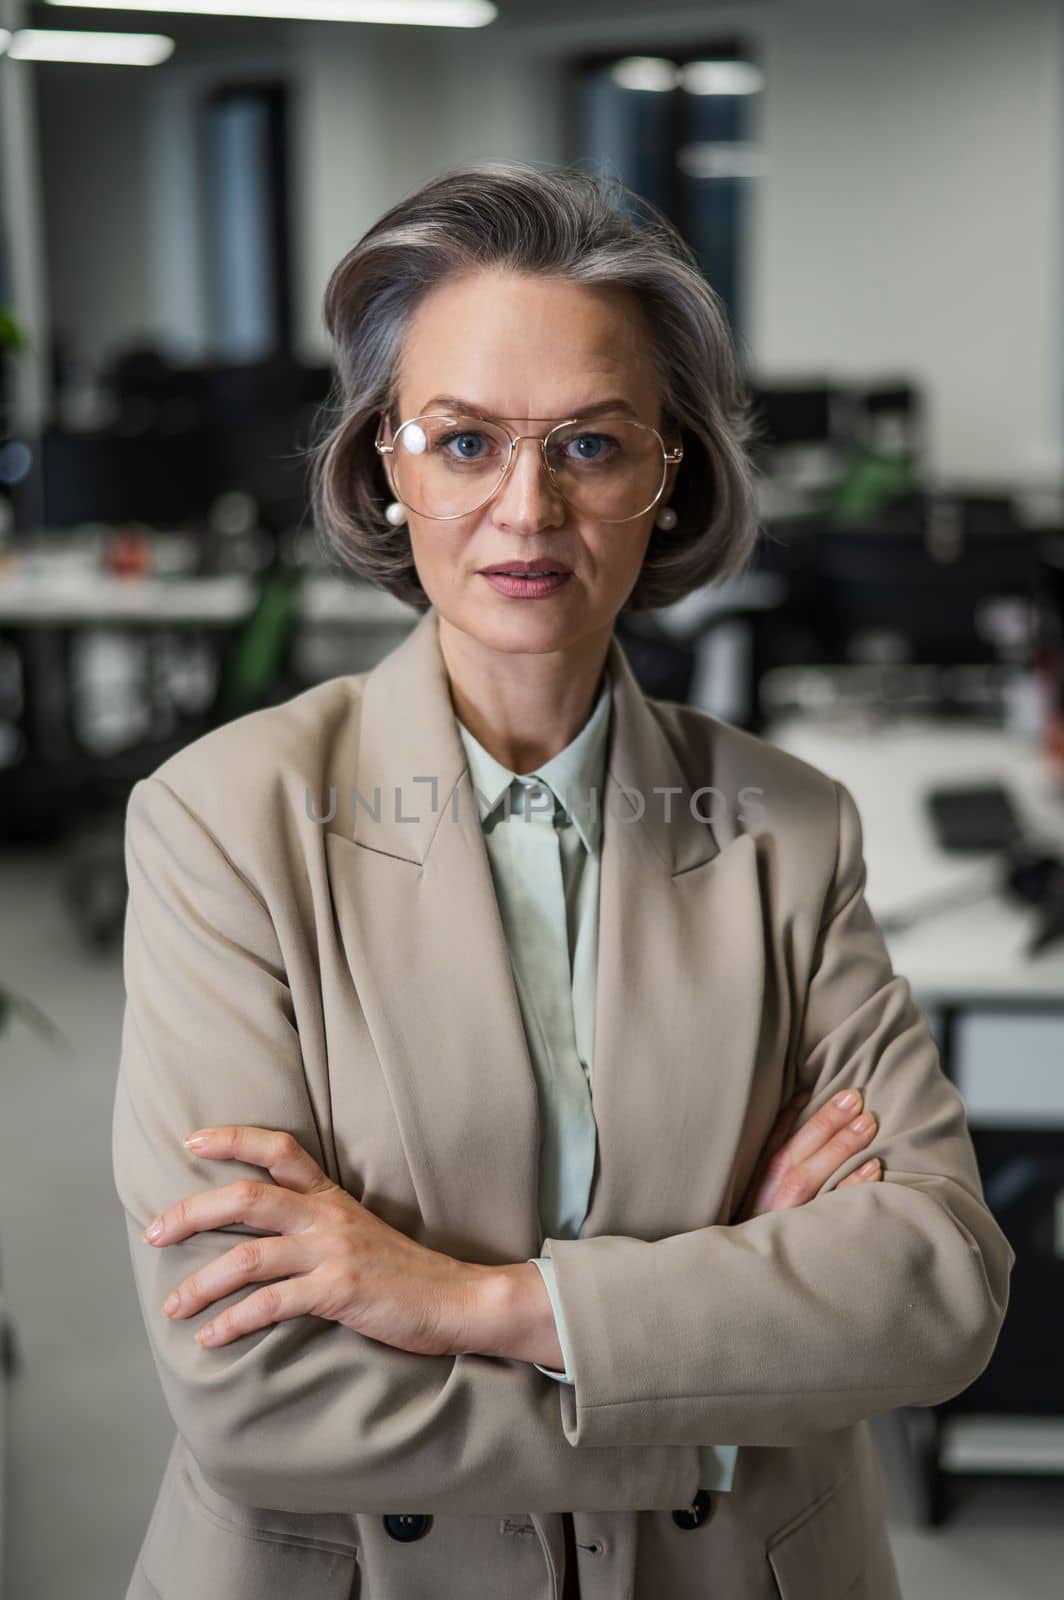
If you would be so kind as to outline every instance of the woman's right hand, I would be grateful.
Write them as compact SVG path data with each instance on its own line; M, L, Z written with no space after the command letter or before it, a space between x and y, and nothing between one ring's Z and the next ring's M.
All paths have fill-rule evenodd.
M817 1194L821 1187L849 1158L867 1146L876 1133L877 1123L874 1113L867 1113L867 1127L855 1129L852 1124L863 1112L863 1096L858 1089L859 1103L844 1107L838 1103L843 1091L829 1099L803 1127L792 1135L791 1130L811 1096L807 1093L796 1095L780 1110L760 1157L735 1222L742 1222L767 1212L798 1207ZM882 1180L882 1163L875 1157L842 1179L837 1188Z

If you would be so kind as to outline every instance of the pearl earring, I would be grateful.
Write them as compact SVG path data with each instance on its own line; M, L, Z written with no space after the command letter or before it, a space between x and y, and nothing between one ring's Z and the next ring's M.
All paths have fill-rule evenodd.
M406 520L406 508L400 501L396 500L389 503L385 512L386 519L391 526L399 528Z
M655 515L655 526L664 531L671 531L677 525L678 517L677 512L670 506L666 505L660 508Z

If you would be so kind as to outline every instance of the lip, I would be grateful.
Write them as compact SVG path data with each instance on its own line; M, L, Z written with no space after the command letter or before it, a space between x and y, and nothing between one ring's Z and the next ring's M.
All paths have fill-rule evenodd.
M478 570L484 575L498 575L525 576L549 572L566 575L571 571L563 562L546 558L538 558L534 561L528 562L519 561L502 563Z
M481 573L491 587L501 594L512 598L534 600L541 599L553 594L564 587L572 575L571 570L556 571L549 575L534 572L518 574L489 570L485 570Z

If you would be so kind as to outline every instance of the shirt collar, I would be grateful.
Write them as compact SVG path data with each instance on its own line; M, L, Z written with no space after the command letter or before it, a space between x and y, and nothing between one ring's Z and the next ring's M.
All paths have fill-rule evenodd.
M515 778L539 778L550 787L576 828L587 851L592 854L598 854L601 839L603 794L607 737L611 706L610 677L607 669L594 707L583 727L566 747L531 773L518 775L496 760L480 743L456 716L456 721L477 795L482 825L499 804Z

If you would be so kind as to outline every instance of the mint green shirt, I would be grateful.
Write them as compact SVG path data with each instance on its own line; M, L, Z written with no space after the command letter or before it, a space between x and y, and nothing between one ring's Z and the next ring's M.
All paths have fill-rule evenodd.
M542 1238L576 1238L587 1212L596 1151L597 1131L591 1097L604 776L610 711L609 675L607 671L590 717L570 744L531 774L517 775L498 762L456 717L473 785L537 1088L541 1127L538 1212ZM570 1348L550 1257L533 1258L551 1298L565 1372L537 1366L546 1376L572 1384ZM710 1491L731 1489L737 1446L701 1446L702 1486Z

